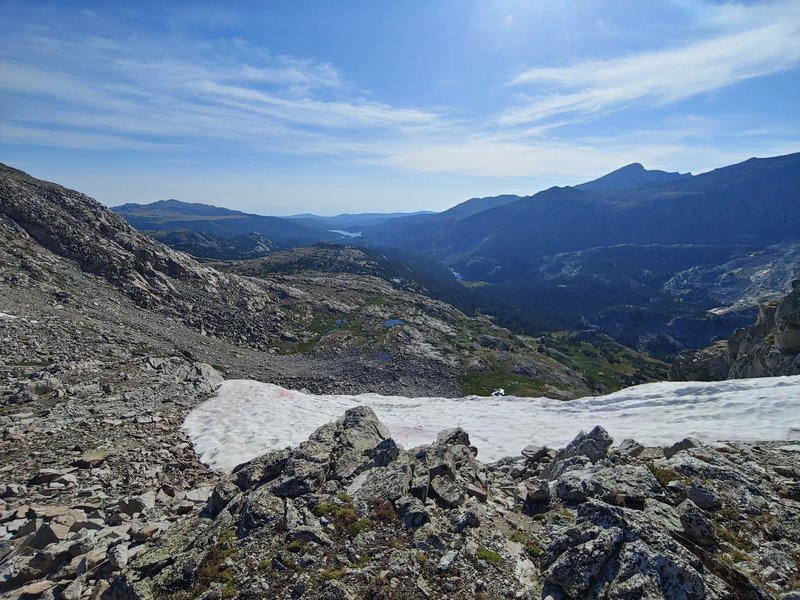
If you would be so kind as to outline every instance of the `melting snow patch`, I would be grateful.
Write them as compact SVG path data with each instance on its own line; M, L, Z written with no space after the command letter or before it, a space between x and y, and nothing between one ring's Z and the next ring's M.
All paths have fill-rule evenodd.
M316 428L342 415L346 409L359 405L371 406L398 442L407 448L433 441L438 431L458 425L466 430L484 463L519 454L528 443L557 447L565 445L581 429L587 430L598 424L606 428L618 443L630 436L647 445L667 445L690 435L706 441L729 440L782 440L798 436L794 428L800 421L800 376L712 382L666 382L638 385L609 395L569 401L522 397L409 398L365 394L354 396L308 394L250 380L227 380L218 390L216 395L190 412L183 425L203 463L226 471L259 455L304 441Z

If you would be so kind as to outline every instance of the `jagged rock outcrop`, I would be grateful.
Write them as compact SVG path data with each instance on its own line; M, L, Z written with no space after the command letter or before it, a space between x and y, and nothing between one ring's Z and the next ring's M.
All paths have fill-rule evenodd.
M792 281L792 291L780 301L767 303L761 306L756 323L752 326L736 330L727 342L719 342L707 348L683 354L670 367L669 375L671 380L704 381L800 374L800 277Z
M299 446L259 457L223 476L209 495L205 510L175 526L117 570L104 598L136 598L196 596L230 598L505 598L510 597L561 600L585 598L709 599L768 598L800 586L794 558L800 539L800 507L791 499L798 475L796 446L777 443L707 446L691 439L671 446L668 459L663 448L644 448L631 455L632 440L619 449L602 427L579 435L561 451L527 448L524 456L482 466L463 429L444 430L433 443L408 450L398 447L370 408L359 407L318 430Z

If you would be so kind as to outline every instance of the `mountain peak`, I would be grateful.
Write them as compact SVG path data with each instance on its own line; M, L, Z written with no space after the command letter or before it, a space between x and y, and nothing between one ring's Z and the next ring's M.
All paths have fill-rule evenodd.
M614 190L635 188L647 184L674 181L692 177L691 173L668 172L660 170L648 170L641 163L635 162L622 167L607 174L595 180L575 186L578 190Z

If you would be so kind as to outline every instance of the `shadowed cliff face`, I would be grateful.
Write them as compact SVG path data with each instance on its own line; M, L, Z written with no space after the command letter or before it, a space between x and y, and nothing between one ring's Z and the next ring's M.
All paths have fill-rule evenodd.
M711 380L792 375L800 373L800 277L792 281L792 291L782 300L762 305L755 325L737 330L727 342L720 342L707 348L682 355L670 368L670 378L674 380Z

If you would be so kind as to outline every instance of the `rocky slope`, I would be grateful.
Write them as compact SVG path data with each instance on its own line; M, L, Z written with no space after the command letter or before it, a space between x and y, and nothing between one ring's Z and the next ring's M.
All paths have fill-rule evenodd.
M727 342L719 342L707 348L682 355L670 368L669 375L672 380L696 380L707 381L742 378L800 374L800 277L792 281L792 291L781 300L767 303L761 306L756 323L749 327L738 329Z
M376 392L421 395L460 395L463 366L474 364L472 375L522 375L563 395L587 393L590 380L604 384L591 366L596 340L581 341L575 352L565 339L526 340L425 297L412 288L365 273L308 272L256 277L218 271L147 238L84 195L4 167L0 169L0 594L5 598L84 600L91 598L432 597L522 597L582 597L602 588L612 597L690 597L701 589L708 597L765 597L797 588L797 453L793 444L730 444L720 448L698 447L667 459L659 449L640 450L633 442L614 449L600 430L579 438L562 453L528 447L521 457L490 466L477 462L465 433L453 430L428 447L407 451L397 447L371 413L360 409L321 429L303 446L258 458L229 475L212 472L198 462L180 428L185 414L210 395L222 378L253 378L317 392ZM349 319L350 329L335 327L338 318Z
M358 407L318 430L301 446L264 455L223 476L209 495L204 510L161 536L152 550L115 569L109 597L128 598L506 598L771 598L799 587L800 527L798 444L720 444L711 448L689 438L668 448L644 448L631 439L615 447L602 427L580 434L563 450L526 447L520 457L489 465L480 464L466 432L456 428L442 432L432 444L407 450L398 447L369 408Z

